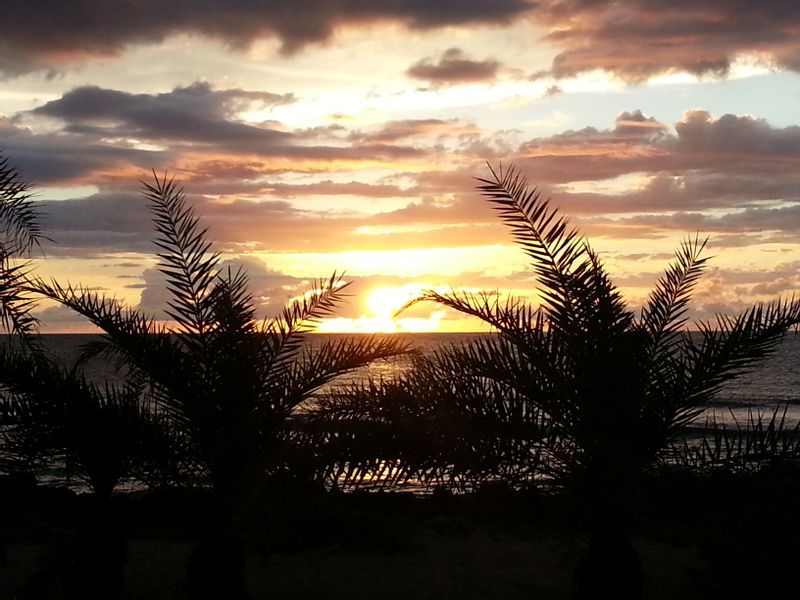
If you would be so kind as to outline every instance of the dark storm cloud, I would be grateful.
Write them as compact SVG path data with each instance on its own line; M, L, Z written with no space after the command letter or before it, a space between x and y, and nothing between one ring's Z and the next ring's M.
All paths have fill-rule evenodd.
M289 3L272 0L207 0L203 2L144 0L123 3L104 0L6 0L0 22L0 77L41 69L54 73L63 68L97 58L118 56L131 46L161 41L173 34L190 34L220 40L235 49L245 49L258 39L279 39L283 53L293 53L310 44L324 43L334 37L338 29L349 26L366 27L383 22L397 23L410 29L423 30L454 25L505 25L523 17L545 29L545 39L559 49L548 74L560 78L595 69L604 69L630 81L643 81L655 75L676 70L700 74L726 75L737 54L750 53L787 70L800 71L800 43L797 32L800 16L800 4L794 0L755 2L748 0L630 0L623 2L608 0L399 0L392 1L356 0L337 2L326 0L299 0Z
M422 59L410 67L406 72L410 77L426 81L434 86L485 81L490 81L495 78L500 67L500 63L491 59L480 61L470 59L460 48L449 48L436 61L430 58Z
M630 81L643 81L655 75L680 69L695 74L725 75L736 55L742 53L755 53L767 61L789 70L800 71L800 39L797 34L800 23L800 4L794 0L772 0L768 2L753 2L749 0L697 0L693 1L657 0L629 0L625 2L606 0L544 0L538 3L532 18L551 29L546 39L563 49L554 59L551 74L557 77L568 77L593 69L604 69Z
M134 2L109 2L105 0L76 0L69 2L58 0L9 0L3 4L3 17L0 21L0 74L15 74L37 69L54 70L92 58L118 55L131 45L160 41L173 34L187 33L218 39L237 49L245 48L258 39L275 37L281 41L283 53L291 53L307 45L328 41L342 26L367 26L382 22L399 23L412 29L422 30L452 25L506 24L530 9L529 0L407 0L383 2L360 0L337 2L326 0L298 0L289 3L275 0L206 0L201 3L185 1L138 0Z

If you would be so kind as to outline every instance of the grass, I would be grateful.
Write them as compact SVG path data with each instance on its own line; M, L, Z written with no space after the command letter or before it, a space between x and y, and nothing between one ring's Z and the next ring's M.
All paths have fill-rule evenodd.
M285 600L314 599L503 599L569 599L571 574L582 553L585 537L569 520L570 511L561 496L547 496L534 505L527 496L513 495L500 499L487 494L419 498L397 493L327 493L297 501L267 500L261 517L284 522L284 530L256 522L245 524L249 554L245 574L250 597ZM728 493L740 483L711 481L703 478L679 482L663 477L648 493L659 502L645 499L646 513L634 529L633 542L641 557L645 575L644 598L656 600L715 598L717 568L709 554L717 548L706 538L710 528L750 518L740 512L753 499L745 495L736 503ZM182 599L186 563L193 546L204 497L199 492L169 493L123 494L115 497L116 517L127 527L128 549L123 599L130 600ZM84 496L73 497L72 508L53 515L44 503L8 529L6 561L0 568L0 598L14 598L14 592L33 575L57 540L69 535L84 512ZM721 492L730 500L713 508L709 503ZM691 494L697 505L688 507L679 494ZM753 482L748 489L759 490L763 482ZM676 501L681 501L682 512L673 509Z
M325 598L355 600L381 598L388 600L431 599L478 599L515 600L524 598L567 599L574 551L568 540L546 536L523 540L509 532L478 528L463 532L436 532L419 523L409 535L414 545L399 552L376 550L347 550L332 546L296 552L253 553L248 559L246 577L251 597L290 600ZM181 597L184 568L192 547L189 541L149 539L132 539L129 544L124 598L132 600L164 600ZM703 598L693 587L692 579L708 569L696 550L646 539L636 540L647 574L646 599ZM7 565L1 569L0 597L11 598L15 587L32 573L46 552L43 544L17 543L9 546Z

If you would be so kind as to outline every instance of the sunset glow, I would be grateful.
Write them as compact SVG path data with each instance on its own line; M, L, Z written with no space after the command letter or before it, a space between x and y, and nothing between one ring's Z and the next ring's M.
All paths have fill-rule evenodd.
M800 9L784 7L779 17L750 3L702 1L678 9L655 3L576 3L499 0L491 2L332 3L323 11L302 3L275 11L271 3L204 2L203 14L181 16L150 0L125 4L82 1L52 7L47 19L10 7L0 25L0 145L25 178L35 184L51 243L33 258L37 273L102 291L159 318L164 318L165 282L157 270L150 218L138 181L151 179L152 170L176 176L226 265L246 268L260 318L278 314L286 301L301 296L315 279L345 272L351 298L319 330L375 332L464 331L479 325L435 304L421 304L398 316L395 311L426 287L486 289L536 296L529 262L474 185L489 167L514 164L585 232L634 306L642 302L684 236L710 235L711 270L698 289L692 315L702 317L800 290L800 44L796 35ZM40 306L44 331L77 330L87 326L64 308Z

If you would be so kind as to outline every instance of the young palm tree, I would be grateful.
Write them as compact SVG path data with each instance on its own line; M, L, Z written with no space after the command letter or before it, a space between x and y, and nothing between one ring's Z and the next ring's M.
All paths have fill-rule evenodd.
M12 410L13 422L2 433L7 451L27 464L41 463L45 468L61 462L67 475L87 485L95 495L98 506L106 506L116 485L127 479L149 480L158 460L162 460L170 444L162 415L152 410L140 386L133 382L98 384L87 379L78 366L70 368L59 365L40 351L28 352L18 350L0 349L0 396Z
M243 553L238 522L254 493L275 466L284 427L298 406L336 377L371 362L408 351L401 341L384 337L331 339L317 344L304 344L305 335L320 318L329 314L341 300L346 285L338 274L318 283L312 291L290 303L276 319L256 322L253 301L247 290L247 277L240 271L219 271L219 260L185 197L173 180L155 177L154 184L143 184L153 212L161 272L165 275L171 296L167 312L176 325L169 330L151 318L86 289L39 281L33 287L40 293L73 309L99 327L105 333L101 350L117 356L152 386L152 395L207 474L214 496L215 511L190 565L190 583L192 596L215 598L244 598Z
M164 471L162 464L170 455L171 441L161 415L150 410L146 397L135 383L99 385L88 380L78 366L67 368L56 363L42 352L42 348L0 351L0 382L3 398L12 409L13 420L2 432L6 452L26 466L38 465L46 469L62 467L67 475L91 488L91 509L74 532L65 536L54 547L42 570L35 578L40 584L58 586L68 598L120 598L127 552L123 530L114 515L112 493L116 485L126 480L149 481L154 471Z
M577 573L575 596L581 598L607 597L638 598L641 594L641 573L628 531L639 479L681 428L698 416L724 383L751 368L774 349L789 328L800 320L800 303L795 300L756 305L736 317L718 316L714 321L696 323L697 332L688 333L686 314L692 291L705 266L705 241L697 237L683 241L666 273L657 282L639 316L629 309L592 247L544 197L513 169L492 171L489 179L479 179L479 188L499 214L524 252L531 258L541 302L537 307L519 300L501 301L491 294L425 292L417 301L432 300L486 322L498 332L497 336L450 351L454 370L497 382L545 412L556 444L552 464L559 465L559 481L579 499L589 535L588 551Z

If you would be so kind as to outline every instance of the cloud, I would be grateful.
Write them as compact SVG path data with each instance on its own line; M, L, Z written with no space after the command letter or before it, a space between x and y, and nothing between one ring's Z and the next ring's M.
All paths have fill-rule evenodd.
M131 192L104 192L80 199L57 201L43 201L38 203L43 227L54 243L44 247L49 256L90 256L113 252L153 252L151 219L143 195Z
M445 50L435 63L431 58L423 59L412 65L406 72L410 77L426 81L435 86L490 81L494 80L500 67L500 62L489 59L482 61L470 60L461 49L453 47Z
M686 211L676 211L668 214L646 215L638 215L624 218L623 222L653 229L687 231L702 231L706 233L715 233L730 234L730 237L715 237L715 245L722 247L739 247L750 243L767 242L800 243L800 204L791 206L775 208L750 208L726 214L718 215Z
M548 74L560 79L600 68L631 82L640 82L663 73L683 71L699 75L725 76L739 55L748 54L769 65L800 73L800 43L797 36L800 6L795 0L774 0L765 5L746 0L701 0L677 5L673 0L630 0L622 3L609 0L410 0L396 2L304 0L287 3L274 0L243 0L233 3L222 0L206 0L200 8L183 3L152 0L113 4L104 0L77 0L68 3L58 0L6 0L0 27L0 76L11 76L36 70L52 73L96 59L117 57L133 46L160 42L173 35L186 34L219 40L234 50L243 50L262 39L277 39L284 54L297 52L309 45L329 42L342 28L367 28L385 22L420 31L450 26L506 25L525 18L545 30L544 40L558 49ZM432 68L433 78L423 77L426 81L451 82L454 75L436 78L438 63L422 63L418 66Z
M631 0L624 2L588 0L545 0L539 3L532 17L550 30L545 39L563 49L552 62L551 74L557 78L565 78L596 69L603 69L631 82L641 82L653 76L674 71L683 71L698 75L726 75L738 55L747 53L758 56L763 62L794 71L800 71L800 42L797 36L797 28L800 21L800 4L791 0L779 0L763 5L746 0L704 0L676 5L673 0Z
M290 137L285 132L246 124L233 120L237 111L249 107L267 107L292 102L292 96L233 89L214 91L208 83L198 82L186 87L178 87L169 92L157 94L137 94L91 86L80 87L67 92L60 98L49 102L30 111L35 115L57 118L67 123L66 132L96 137L118 137L123 136L158 141L174 140L233 146L256 146L280 143Z
M348 141L339 127L315 129L292 129L279 123L254 124L243 121L239 112L246 109L269 107L292 102L293 96L237 89L214 90L208 83L198 82L163 93L139 94L93 86L80 87L12 119L0 117L4 147L15 160L24 176L39 183L81 183L89 180L95 184L117 179L123 174L128 180L138 178L153 168L167 168L186 172L186 180L207 179L203 169L208 168L219 173L228 170L231 181L236 171L258 177L276 170L274 163L283 163L280 169L319 170L336 161L353 163L406 160L424 157L431 150L408 143L393 143L391 134L380 139L357 135ZM46 118L60 125L60 129L47 128L48 133L37 133L21 124ZM403 141L395 134L394 141Z
M444 119L396 120L369 131L330 130L311 133L275 125L286 137L254 149L246 137L217 146L201 141L165 140L160 151L146 151L109 142L105 135L59 131L37 135L8 119L0 125L9 131L9 157L23 149L23 175L42 173L45 182L72 175L74 181L99 185L101 192L87 198L41 203L50 234L59 244L48 253L72 256L92 256L114 251L151 252L151 227L136 180L149 177L143 166L162 165L176 173L196 211L210 227L210 235L225 252L330 252L507 243L507 234L475 189L474 176L487 174L481 160L512 162L591 234L650 237L666 230L767 231L758 239L796 239L796 206L800 205L800 127L776 127L754 116L714 115L702 110L689 110L679 122L670 125L637 109L621 112L609 129L585 128L514 143L515 136L484 135L474 124ZM157 107L169 108L181 93L195 99L183 126L190 130L192 119L214 121L217 128L236 123L231 103L238 103L238 90L216 91L201 84L143 97L145 108L137 112L129 101L135 96L90 89L107 100L99 105L78 103L68 94L43 106L35 115L65 119L64 128L101 122L101 126L139 135L138 140L155 143ZM361 160L374 164L387 160L387 170L377 174L359 169ZM421 172L401 170L414 165L423 156L429 166ZM354 164L341 169L342 157L350 157ZM389 155L385 160L375 148L384 148Z
M314 288L316 284L314 280L292 276L270 268L260 259L250 256L238 256L224 261L220 265L223 273L229 268L234 271L241 269L248 277L248 287L257 319L270 319L279 315L288 303ZM343 299L334 310L330 318L360 320L374 318L373 309L369 305L369 295L373 290L384 288L408 288L421 290L428 284L421 282L419 278L411 278L388 275L344 277L348 286L343 295ZM141 288L141 294L137 309L160 320L170 320L167 312L170 296L163 274L156 268L147 268L142 275L143 283L131 287ZM431 319L436 312L438 318L456 317L434 303L422 303L403 313L402 318ZM488 277L481 273L465 273L459 278L462 283L477 288L500 288L507 282L499 278ZM52 308L41 312L46 326L61 326L75 320L74 314L71 318L69 312ZM430 281L434 278L442 279L442 275L432 275ZM525 285L532 285L528 280Z
M311 287L306 279L294 277L271 269L260 259L250 256L238 256L220 262L219 267L223 277L229 268L234 273L241 270L248 276L248 288L258 319L276 317L289 300L298 296ZM171 296L168 291L164 275L156 268L145 269L142 275L144 281L139 302L137 308L146 314L154 316L159 319L169 319L166 312Z
M546 97L550 97L557 96L563 93L563 88L557 85L549 85L542 96Z
M98 184L101 173L127 172L129 177L132 166L143 170L162 166L161 153L88 137L60 132L37 133L8 119L0 118L3 149L12 160L23 178L38 185L76 181L87 178Z
M147 43L157 43L175 34L193 34L220 40L235 49L245 49L258 39L278 38L284 53L295 52L310 44L324 43L332 38L338 29L347 26L367 27L382 22L397 23L415 31L455 25L507 24L530 9L529 0L437 0L407 0L400 2L375 2L371 0L351 0L347 2L331 2L327 0L299 0L289 3L272 0L243 0L233 3L223 0L206 0L200 5L154 0L120 3L111 3L104 0L78 0L67 3L57 0L42 0L32 3L27 0L11 0L3 4L3 18L0 22L0 74L13 75L39 69L54 71L92 59L118 56L130 46Z
M453 119L449 120L439 119L407 119L409 120L388 121L377 131L365 134L357 133L351 134L350 139L359 139L371 142L390 143L395 143L399 141L412 139L417 140L437 141L445 137L469 137L479 134L481 130L473 124Z
M800 126L791 126L780 129L774 129L764 120L748 116L724 115L716 119L706 110L691 110L686 112L683 119L675 125L678 136L677 141L680 150L695 153L703 153L706 157L713 152L723 157L760 156L765 160L774 157L800 156Z
M574 210L595 213L746 207L765 201L800 201L800 126L774 127L765 121L751 116L724 115L716 119L707 111L693 109L671 128L637 111L620 113L613 130L588 128L527 141L520 146L517 163L536 183L557 185L554 195L558 201ZM624 189L614 189L616 178L636 176L641 183L634 190L629 182ZM597 192L580 190L579 182L596 182ZM610 191L601 191L602 186L610 187Z

